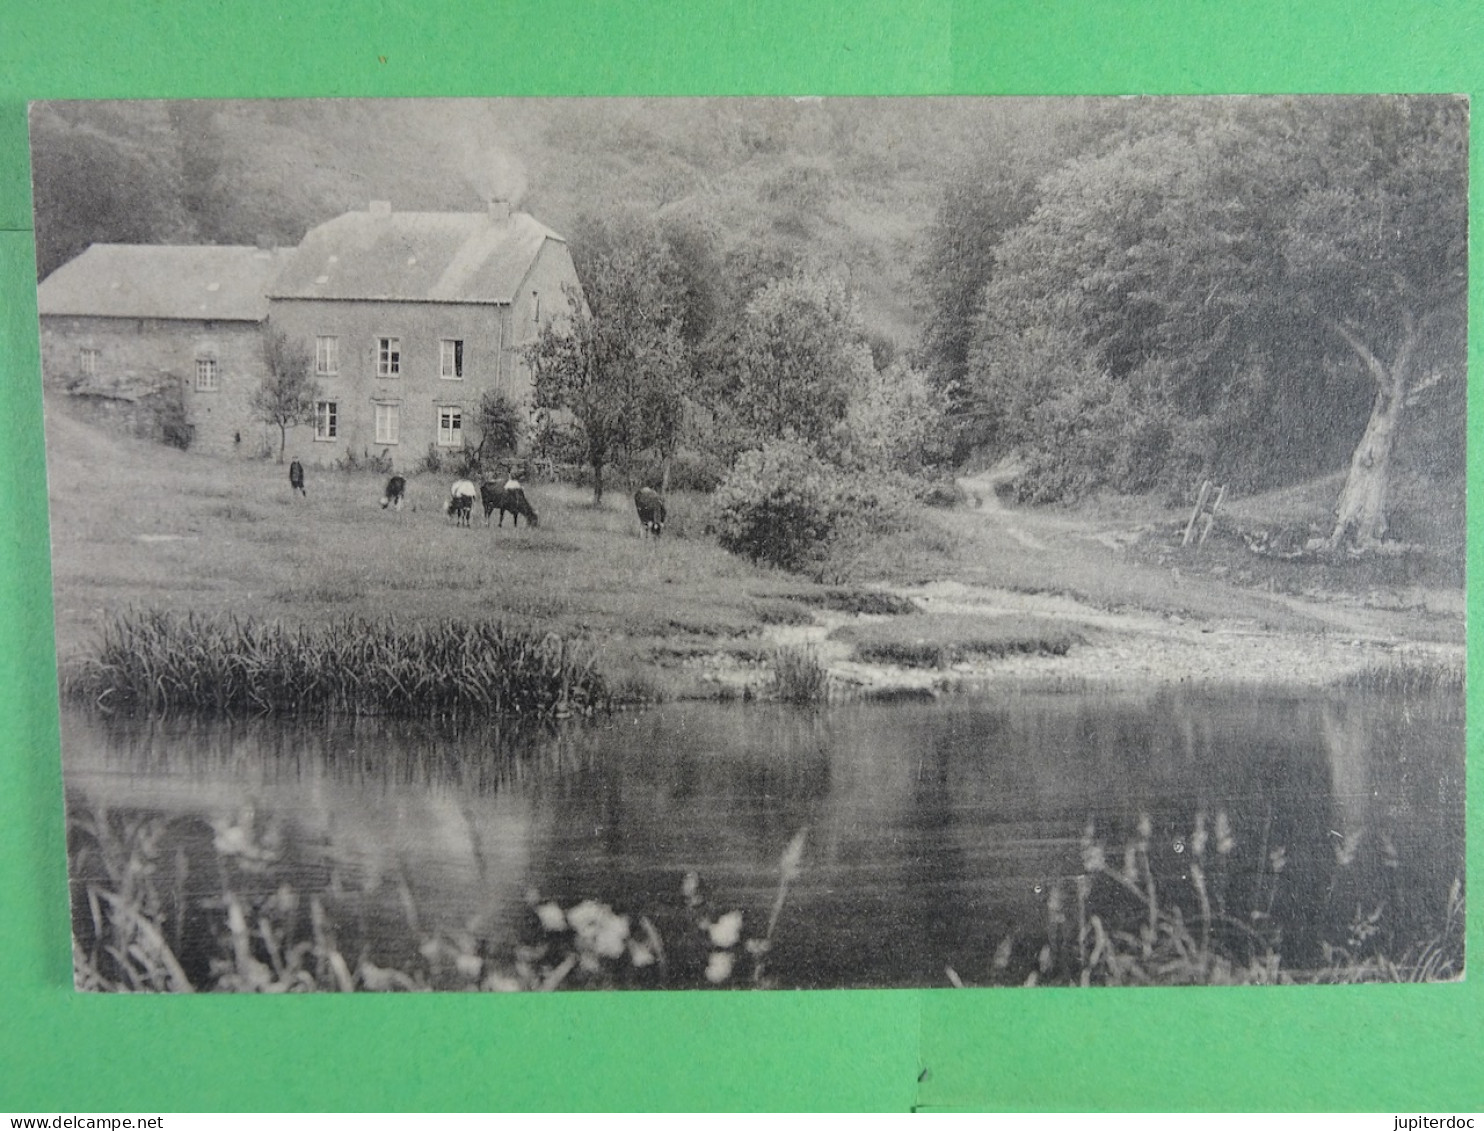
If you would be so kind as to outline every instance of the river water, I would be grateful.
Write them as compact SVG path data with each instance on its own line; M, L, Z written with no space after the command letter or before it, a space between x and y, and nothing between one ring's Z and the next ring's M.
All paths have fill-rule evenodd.
M1464 719L1460 696L1160 691L1143 694L1028 694L808 710L756 704L679 704L549 729L353 720L307 722L108 719L66 710L63 721L76 922L85 927L87 883L121 882L98 863L110 851L89 838L104 821L116 843L153 819L150 869L160 925L193 982L207 984L222 937L211 916L226 889L260 902L273 891L320 901L347 956L407 970L437 936L496 961L544 938L535 907L593 900L654 928L667 963L631 969L622 961L590 985L707 985L708 928L741 911L735 983L743 978L745 940L769 937L765 984L787 987L933 986L1066 978L1063 951L1042 950L1095 912L1109 925L1144 914L1116 882L1079 880L1096 849L1113 869L1145 859L1161 905L1190 919L1199 907L1191 863L1204 879L1206 907L1242 923L1298 970L1321 962L1324 943L1382 945L1396 955L1434 931L1464 862ZM802 832L797 869L783 885L782 856Z

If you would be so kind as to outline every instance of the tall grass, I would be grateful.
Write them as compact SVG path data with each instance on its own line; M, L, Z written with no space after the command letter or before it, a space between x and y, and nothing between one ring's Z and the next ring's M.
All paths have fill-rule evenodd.
M779 701L797 704L815 704L824 702L828 697L829 683L827 671L813 650L805 648L783 647L773 652L773 694Z
M960 617L937 614L924 614L912 617L843 627L835 632L833 637L853 644L855 659L868 663L888 663L911 667L944 668L972 658L995 659L1018 654L1064 655L1083 638L1061 623L1041 618L1013 615L990 617Z
M1441 660L1431 664L1405 661L1371 665L1342 679L1337 686L1349 691L1417 696L1442 693L1463 695L1465 687L1465 671L1462 663L1452 663Z
M211 713L223 715L292 715L321 712L419 717L484 714L565 715L607 708L610 696L590 652L556 635L510 629L496 623L441 622L404 628L389 620L344 619L321 627L293 627L234 616L176 615L161 610L120 613L105 627L95 653L65 671L63 690L68 697L111 711L131 713Z
M1152 825L1147 813L1139 817L1136 833L1118 848L1100 840L1090 819L1080 841L1081 871L1046 884L1044 937L1003 938L993 957L992 980L1030 985L1228 985L1446 981L1462 978L1464 966L1464 897L1462 881L1455 878L1442 904L1424 924L1407 923L1408 930L1422 929L1422 936L1404 945L1396 931L1384 931L1385 902L1369 912L1357 908L1341 945L1321 940L1317 962L1296 968L1285 946L1284 930L1272 914L1288 856L1283 847L1272 848L1255 868L1249 860L1238 861L1231 826L1223 810L1211 820L1199 810L1189 837L1180 839L1183 864L1177 875L1161 874L1152 861ZM1233 903L1234 888L1245 880L1243 903ZM949 966L948 980L962 987L962 978Z

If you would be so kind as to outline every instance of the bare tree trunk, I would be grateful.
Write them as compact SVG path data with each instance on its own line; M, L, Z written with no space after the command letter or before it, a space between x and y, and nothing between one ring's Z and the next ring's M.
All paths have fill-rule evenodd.
M277 460L279 464L283 463L286 445L286 426L281 422L279 422L280 432L281 436L280 449Z
M1352 458L1350 469L1336 508L1336 523L1327 544L1331 550L1346 548L1362 552L1380 541L1386 533L1386 500L1391 460L1406 401L1407 385L1411 363L1420 335L1415 319L1409 313L1405 318L1405 334L1390 367L1381 362L1358 337L1342 325L1334 327L1367 367L1378 387L1370 419Z
M594 473L594 500L593 504L595 508L601 506L603 492L602 461L593 461L592 465Z

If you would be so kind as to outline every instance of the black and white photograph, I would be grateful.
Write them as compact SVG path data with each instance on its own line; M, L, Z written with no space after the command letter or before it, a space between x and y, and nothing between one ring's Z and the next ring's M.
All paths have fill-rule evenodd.
M1465 976L1465 458L1469 103L1463 96L1329 96L139 101L33 102L30 132L74 985L87 992L329 992L1071 987L1449 982Z

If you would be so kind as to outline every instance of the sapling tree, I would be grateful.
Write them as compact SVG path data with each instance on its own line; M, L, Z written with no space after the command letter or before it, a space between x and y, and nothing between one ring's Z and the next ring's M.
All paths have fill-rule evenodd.
M280 431L279 463L283 463L287 429L295 424L313 422L316 401L319 397L319 387L313 376L313 358L306 346L291 339L281 331L270 329L263 338L263 354L266 370L261 384L251 397L250 406L259 421L277 426Z

